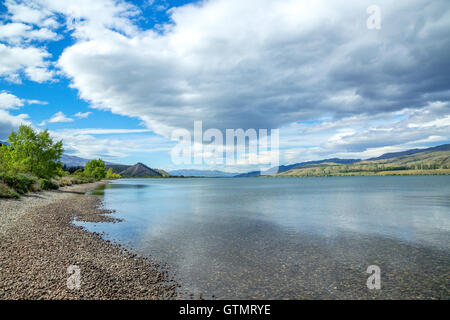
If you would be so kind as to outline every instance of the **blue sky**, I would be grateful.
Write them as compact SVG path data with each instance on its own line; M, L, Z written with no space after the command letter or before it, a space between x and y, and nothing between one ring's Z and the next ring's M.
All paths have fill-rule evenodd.
M187 166L173 164L169 152L176 144L170 134L177 128L192 130L194 121L202 120L205 128L230 129L280 129L280 163L284 164L330 157L365 158L389 152L448 143L450 130L450 62L448 58L450 47L450 6L448 1L379 1L381 28L374 30L367 27L369 1L340 1L260 0L239 1L235 0L175 1L163 0L117 1L4 0L0 7L0 139L5 140L9 132L21 123L27 123L38 129L48 128L53 136L64 141L66 153L88 158L100 157L112 162L128 164L143 162L152 167L175 169ZM240 171L253 169L252 165L232 166L200 164L186 167Z

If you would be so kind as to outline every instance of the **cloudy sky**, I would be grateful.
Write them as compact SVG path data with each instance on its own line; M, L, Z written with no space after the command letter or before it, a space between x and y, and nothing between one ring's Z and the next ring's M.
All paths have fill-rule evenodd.
M280 163L285 164L328 157L365 158L389 152L448 143L450 138L450 4L448 0L348 1L262 0L215 0L193 1L150 0L132 1L102 0L3 0L0 5L0 139L5 140L12 129L25 122L38 129L48 128L54 137L63 139L67 153L87 158L101 157L109 161L130 164L140 161L154 167L172 169L181 167L171 162L170 151L176 143L170 139L174 128L192 129L194 121L201 120L204 128L280 129ZM380 28L367 28L373 12L367 9L372 5L379 6L381 19ZM232 171L242 171L250 167L215 167Z

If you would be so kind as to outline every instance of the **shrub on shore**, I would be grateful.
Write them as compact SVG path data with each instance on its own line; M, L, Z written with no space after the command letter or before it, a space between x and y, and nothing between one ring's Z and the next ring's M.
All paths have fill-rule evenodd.
M106 173L106 179L120 179L121 177L121 175L113 172L112 168L111 169L110 167Z
M59 160L63 152L63 146L62 141L54 142L47 130L39 131L35 131L31 126L21 125L17 131L13 131L8 138L10 145L0 145L0 198L15 198L22 194L34 191L47 190L54 190L64 186L70 186L74 184L91 183L105 178L112 179L120 178L120 175L116 174L111 170L106 171L105 164L101 159L88 161L84 169L80 168L71 175L69 171L65 171L63 165Z
M109 168L107 172L103 159L99 159L97 160L92 160L88 162L85 166L83 172L80 168L74 172L74 175L84 178L92 179L96 181L104 179L120 179L121 175L113 172L112 168Z
M18 193L20 194L24 194L28 192L33 190L33 186L37 181L36 177L29 175L20 173L16 174L13 174L1 172L0 175L0 180L9 187L13 189Z
M40 188L43 190L55 190L59 188L59 186L51 181L47 179L42 178L41 180L40 178Z
M73 185L78 184L90 183L95 182L95 179L82 176L83 175L69 175L71 176L67 176L61 177L55 180L55 183L59 185L60 187L69 186Z
M19 196L19 194L3 182L0 182L0 198L18 198Z
M99 180L104 179L106 176L106 171L104 162L100 159L96 160L92 160L86 163L85 167L84 168L83 176L90 178L95 178L93 179Z
M70 175L70 176L57 177L53 179L38 178L30 174L15 174L0 172L0 198L17 198L20 194L24 194L30 192L34 192L44 190L55 190L61 187L87 183L91 183L97 181L93 178L82 177Z

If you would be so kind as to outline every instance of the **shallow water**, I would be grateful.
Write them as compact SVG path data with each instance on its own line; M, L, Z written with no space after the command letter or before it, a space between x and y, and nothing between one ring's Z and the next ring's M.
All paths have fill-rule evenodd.
M116 217L124 219L122 223L77 223L92 231L105 232L105 238L117 241L155 260L169 265L182 285L182 291L206 297L243 299L248 298L276 299L359 298L450 298L450 176L399 176L391 177L258 178L152 179L122 179L93 192L102 197L106 208L116 210ZM370 275L365 271L370 264L381 268L381 290L369 290L365 284Z

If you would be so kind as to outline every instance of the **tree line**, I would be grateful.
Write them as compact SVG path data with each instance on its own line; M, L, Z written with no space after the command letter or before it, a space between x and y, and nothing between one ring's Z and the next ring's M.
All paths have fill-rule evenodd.
M8 138L9 145L0 145L0 197L17 197L21 194L32 191L56 189L60 186L91 182L97 181L103 179L119 179L121 175L114 173L111 168L107 171L103 160L99 159L89 161L86 165L71 172L61 163L60 159L64 151L63 141L54 141L47 130L37 131L28 125L21 125L16 131L12 131Z

